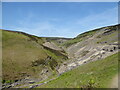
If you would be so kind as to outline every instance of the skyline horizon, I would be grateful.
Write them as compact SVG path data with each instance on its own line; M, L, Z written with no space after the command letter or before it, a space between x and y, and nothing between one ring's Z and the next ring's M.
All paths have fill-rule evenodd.
M81 33L77 33L79 34L74 37L62 37L56 36L54 37L53 35L53 38L75 38L79 35L87 32L101 28L105 28L106 27L119 25L120 24L116 24L112 25L109 25L97 28L93 29L91 29L87 31ZM27 34L32 35L39 37L49 37L47 36L40 36L32 34L30 34L24 31L20 31L12 30L4 29L0 29L2 30L9 31L18 32L22 32ZM51 38L52 38L52 37L51 36Z

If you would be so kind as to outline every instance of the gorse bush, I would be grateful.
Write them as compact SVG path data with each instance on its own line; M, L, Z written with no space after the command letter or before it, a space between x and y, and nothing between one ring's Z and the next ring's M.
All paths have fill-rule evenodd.
M89 82L85 85L82 85L81 88L99 88L98 82L97 84L94 79L91 79L87 81Z

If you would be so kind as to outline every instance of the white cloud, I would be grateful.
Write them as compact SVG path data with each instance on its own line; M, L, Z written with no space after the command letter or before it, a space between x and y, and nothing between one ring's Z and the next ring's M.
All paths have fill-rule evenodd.
M40 22L32 24L31 27L23 26L25 27L16 27L12 28L13 30L26 32L27 33L39 36L50 37L70 37L70 38L75 36L79 33L78 32L74 32L71 27L65 27L67 28L63 27L61 28L57 26L56 26L48 21L44 21L46 22ZM25 23L27 23L26 21Z
M77 21L77 24L81 26L81 28L87 28L85 29L89 28L87 29L92 29L101 27L111 25L119 23L118 22L118 12L117 7L110 9L106 11L105 11L102 13L97 14L89 15L86 17Z

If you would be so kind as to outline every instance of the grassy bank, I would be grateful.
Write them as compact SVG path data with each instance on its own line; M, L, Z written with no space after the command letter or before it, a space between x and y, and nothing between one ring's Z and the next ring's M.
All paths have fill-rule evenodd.
M108 57L102 60L100 60L88 63L89 64L85 64L81 66L80 66L77 68L63 74L58 78L57 79L50 82L44 85L37 87L40 88L79 88L84 87L82 88L90 87L105 88L109 87L109 82L112 80L113 76L117 74L118 72L118 54L114 54L114 55Z

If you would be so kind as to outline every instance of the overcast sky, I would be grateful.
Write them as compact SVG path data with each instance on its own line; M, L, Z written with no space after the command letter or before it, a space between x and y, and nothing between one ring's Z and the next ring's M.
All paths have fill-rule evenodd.
M118 3L116 2L75 2L55 2L15 2L3 2L2 7L3 12L2 10L3 19L2 23L3 25L3 29L19 31L22 31L27 33L32 34L39 36L50 37L74 37L83 32L88 31L93 29L98 28L105 26L114 25L118 23Z

